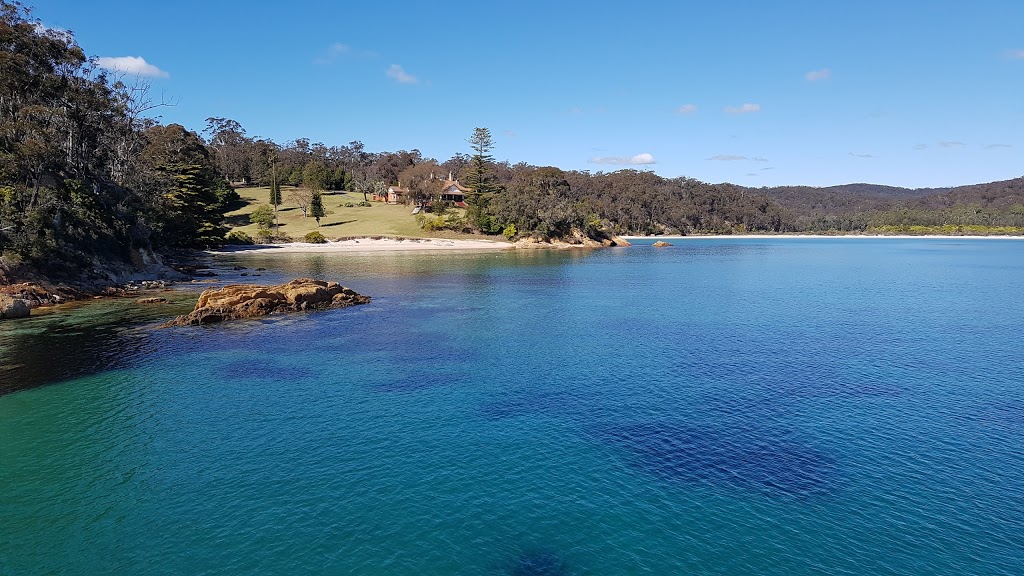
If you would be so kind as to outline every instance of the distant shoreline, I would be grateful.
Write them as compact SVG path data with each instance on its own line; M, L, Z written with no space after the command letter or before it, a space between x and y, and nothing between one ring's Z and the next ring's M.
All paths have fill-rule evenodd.
M985 236L981 235L907 235L857 234L835 235L811 234L746 234L744 235L692 235L682 236L676 235L642 236L623 235L622 238L629 240L708 240L735 239L927 239L1005 240L1024 240L1024 236L992 235Z
M412 252L441 251L493 251L518 249L515 244L501 241L478 239L412 238L363 237L341 240L319 244L301 242L277 244L227 245L207 252L213 254L272 253L279 254L324 253ZM872 235L772 234L746 234L742 235L675 235L645 236L625 235L620 237L629 241L640 240L668 240L675 241L708 240L842 239L928 239L951 240L1024 240L1024 236L984 236L910 235Z
M249 252L278 253L344 253L377 252L440 251L462 250L467 251L506 250L515 248L511 243L490 240L427 238L382 238L367 237L363 238L342 240L318 244L308 243L263 244L224 246L209 253L245 253Z

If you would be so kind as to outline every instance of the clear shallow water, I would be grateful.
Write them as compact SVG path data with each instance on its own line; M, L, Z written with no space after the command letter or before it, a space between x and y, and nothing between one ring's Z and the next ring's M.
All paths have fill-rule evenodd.
M265 266L267 283L307 275L335 279L375 298L370 306L197 329L151 330L159 314L106 303L63 316L0 325L0 378L59 383L0 396L0 574L42 573L677 574L1019 574L1024 572L1024 362L1022 355L1024 243L1003 240L684 240L665 250L645 246L580 253L297 255L220 257L224 265Z

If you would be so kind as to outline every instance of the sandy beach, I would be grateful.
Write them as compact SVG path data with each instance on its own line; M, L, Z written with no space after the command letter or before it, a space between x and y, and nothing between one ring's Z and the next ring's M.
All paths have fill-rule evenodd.
M371 252L430 251L449 251L454 250L467 251L504 250L514 248L512 244L505 242L485 240L439 239L358 238L318 244L306 243L262 244L239 246L225 246L213 253L262 252L285 253L326 253Z

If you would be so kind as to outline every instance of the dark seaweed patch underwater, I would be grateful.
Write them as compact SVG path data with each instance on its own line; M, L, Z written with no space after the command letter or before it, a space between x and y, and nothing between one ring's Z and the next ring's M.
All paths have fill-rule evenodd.
M508 573L514 576L569 576L572 572L568 564L557 554L548 550L529 550L520 553L514 559Z
M722 428L674 422L660 422L611 426L598 432L600 437L626 452L628 461L631 466L664 480L676 482L718 484L773 494L803 497L828 494L837 478L837 464L832 456L801 441L784 431L755 429L738 427Z

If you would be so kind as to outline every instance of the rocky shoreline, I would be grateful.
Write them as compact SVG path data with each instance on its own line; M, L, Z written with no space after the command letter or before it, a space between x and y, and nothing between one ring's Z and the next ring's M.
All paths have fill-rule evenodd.
M89 299L131 297L144 299L145 292L165 288L173 284L201 281L217 275L206 260L210 253L183 252L162 257L148 251L137 251L130 263L104 264L97 262L79 278L61 281L51 279L36 270L7 266L0 260L0 319L25 317L25 306L30 310ZM412 249L464 249L468 250L491 249L572 249L629 246L629 241L622 237L606 235L598 239L588 237L577 229L565 238L546 239L526 238L513 243L488 240L396 239L371 237L322 245L291 244L284 247L276 245L241 247L248 250L270 249L276 252L397 251Z

